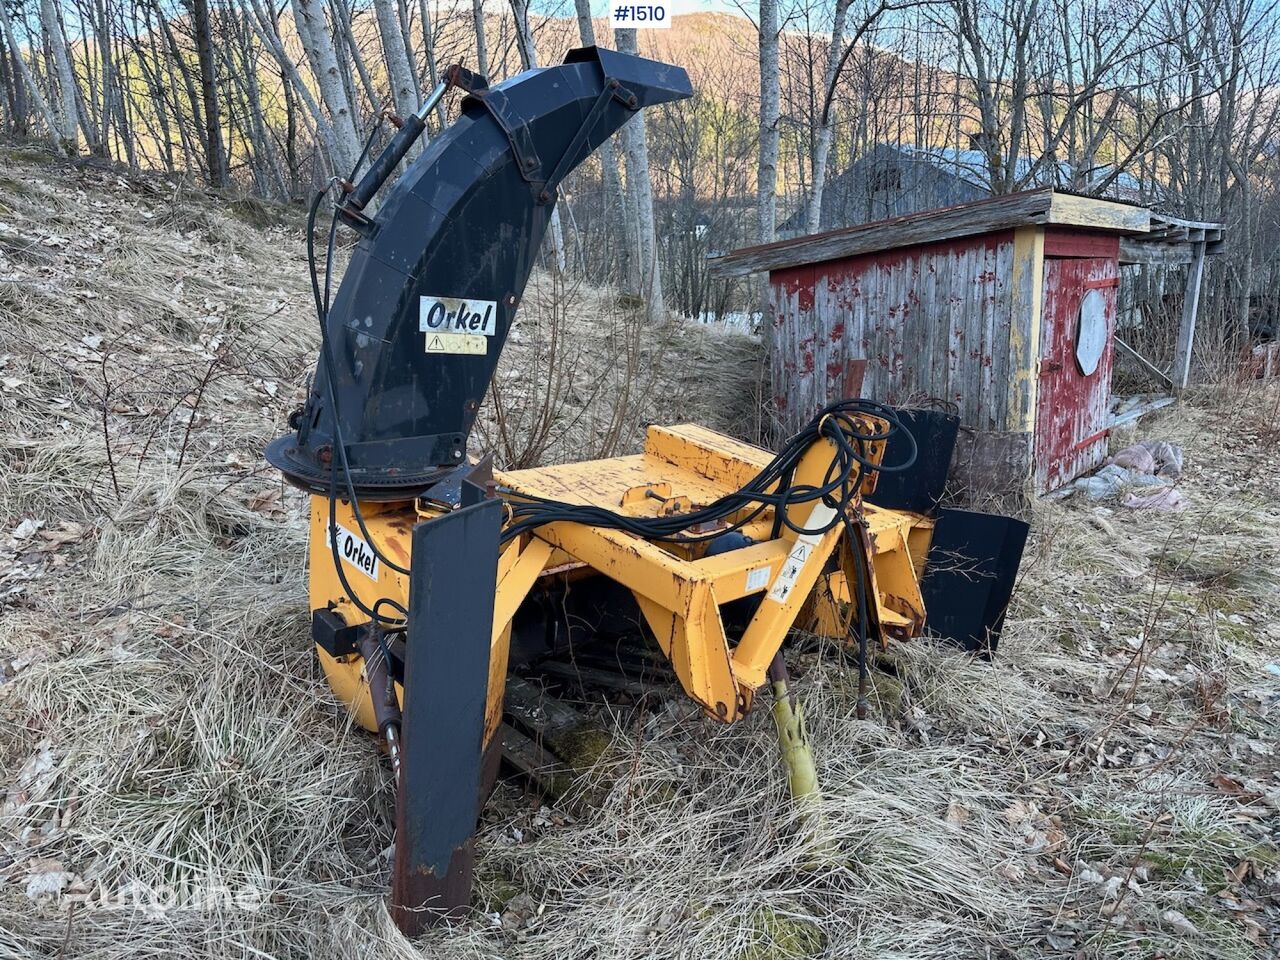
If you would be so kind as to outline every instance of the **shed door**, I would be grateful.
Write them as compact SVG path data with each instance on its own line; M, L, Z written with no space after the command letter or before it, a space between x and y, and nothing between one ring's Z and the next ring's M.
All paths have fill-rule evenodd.
M1041 343L1041 357L1035 444L1035 475L1037 492L1049 492L1096 467L1106 456L1111 384L1113 337L1115 327L1118 266L1116 259L1103 257L1045 258Z

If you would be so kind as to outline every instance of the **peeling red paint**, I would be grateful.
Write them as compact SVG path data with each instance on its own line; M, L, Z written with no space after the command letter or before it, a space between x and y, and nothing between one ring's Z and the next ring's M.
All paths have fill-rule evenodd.
M1105 456L1112 364L1112 342L1116 313L1116 287L1103 288L1108 339L1097 370L1085 377L1076 360L1076 343L1081 305L1087 282L1118 277L1117 260L1109 258L1046 259L1040 374L1035 438L1036 486L1042 492L1054 490L1098 465Z

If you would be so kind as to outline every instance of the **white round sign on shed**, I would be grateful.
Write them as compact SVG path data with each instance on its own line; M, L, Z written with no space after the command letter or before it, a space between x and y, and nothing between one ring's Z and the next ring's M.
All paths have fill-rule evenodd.
M1106 305L1102 290L1095 288L1086 291L1081 303L1076 334L1076 344L1075 353L1077 365L1084 376L1089 376L1096 372L1106 347L1107 327L1105 311Z

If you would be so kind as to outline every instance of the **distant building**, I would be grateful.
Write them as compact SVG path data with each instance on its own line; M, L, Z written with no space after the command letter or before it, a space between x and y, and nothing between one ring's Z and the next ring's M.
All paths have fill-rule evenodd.
M991 196L986 154L977 148L964 150L946 147L923 147L882 143L827 182L824 192L819 230L829 230L963 204ZM1028 181L1019 188L1062 187L1071 181L1070 167L1065 163L1045 164L1028 178L1036 161L1033 157L1019 156L1015 161L1017 179ZM1127 173L1121 173L1102 195L1107 198L1129 202L1148 200L1138 179ZM805 234L805 212L802 208L783 221L776 233L781 240ZM1103 177L1110 170L1102 170L1096 176Z

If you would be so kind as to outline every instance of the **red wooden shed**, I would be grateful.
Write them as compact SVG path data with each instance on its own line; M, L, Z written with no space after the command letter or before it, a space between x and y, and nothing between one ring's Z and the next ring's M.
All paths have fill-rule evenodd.
M1121 262L1190 262L1197 294L1204 256L1221 237L1219 226L1156 217L1142 207L1040 189L740 250L713 260L712 273L725 277L768 271L770 296L766 331L775 404L786 428L798 428L823 404L846 396L864 396L898 405L941 402L957 411L970 439L961 472L977 487L1006 490L1030 477L1035 492L1050 491L1097 466L1106 456L1119 270Z

